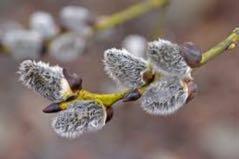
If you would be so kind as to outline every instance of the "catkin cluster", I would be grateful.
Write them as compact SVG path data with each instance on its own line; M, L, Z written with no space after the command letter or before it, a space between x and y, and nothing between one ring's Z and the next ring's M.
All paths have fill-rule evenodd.
M30 60L26 60L21 63L19 69L19 79L23 84L53 102L42 111L46 113L50 113L59 112L53 120L52 125L53 129L59 136L69 138L75 138L82 134L101 129L111 119L113 114L112 105L117 101L122 99L124 102L136 100L140 98L141 106L144 110L150 114L159 115L165 115L172 114L185 104L190 99L191 99L196 91L196 87L191 76L192 67L196 65L200 56L200 51L196 49L192 43L187 43L181 46L165 40L159 39L159 40L148 43L145 58L139 57L138 54L133 54L125 49L110 49L105 51L103 61L106 73L115 81L127 89L121 93L105 94L96 94L88 92L82 88L82 79L75 74L71 74L65 69L58 66L52 66L43 62L37 62Z
M83 133L92 131L97 130L103 127L106 122L107 116L107 112L106 108L101 101L97 100L91 100L89 99L85 100L76 97L78 92L81 90L81 80L78 76L69 74L66 70L58 66L49 66L49 64L42 62L37 62L30 60L24 60L20 65L18 73L20 75L19 79L24 85L38 93L49 100L50 100L54 103L51 104L42 111L49 113L61 111L57 116L53 119L52 126L55 132L59 135L63 137L70 138L74 138L78 136Z
M191 76L191 72L192 68L187 61L191 60L191 63L196 63L195 59L185 55L192 54L196 52L199 58L200 51L193 49L184 49L189 48L188 45L180 46L169 41L160 39L152 42L149 42L146 51L146 59L144 59L128 52L129 51L123 50L119 50L114 48L105 51L104 56L104 61L105 69L108 75L114 80L118 83L127 88L134 89L140 89L146 85L145 91L142 93L141 104L142 108L147 112L151 114L160 115L165 115L173 113L185 104L188 98L196 91L196 87ZM183 52L187 51L187 53Z
M93 33L93 24L96 19L94 15L87 9L83 7L79 6L66 6L60 10L59 15L59 23L57 23L51 14L47 12L43 11L34 12L29 19L29 24L27 28L11 23L11 27L7 26L0 26L0 42L3 49L2 51L8 52L11 56L17 60L32 59L37 59L45 53L49 53L51 57L52 56L58 60L65 62L71 61L75 59L82 54L85 49L87 41Z

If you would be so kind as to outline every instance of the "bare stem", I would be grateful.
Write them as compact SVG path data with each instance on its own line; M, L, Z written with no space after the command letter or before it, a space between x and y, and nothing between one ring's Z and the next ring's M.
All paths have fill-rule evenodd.
M231 34L224 40L218 44L207 51L203 53L201 62L199 63L202 65L206 64L209 61L213 59L219 55L230 49L232 49L236 46L239 41L239 28L235 28Z
M124 10L107 17L95 24L94 29L97 30L105 30L113 27L117 25L122 24L126 22L142 15L154 9L165 7L169 2L169 0L147 0L147 1L136 4Z

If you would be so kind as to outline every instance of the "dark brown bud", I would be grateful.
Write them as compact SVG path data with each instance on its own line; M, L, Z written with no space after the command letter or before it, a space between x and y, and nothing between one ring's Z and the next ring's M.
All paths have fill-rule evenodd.
M153 70L146 70L142 75L143 81L147 84L151 83L154 79L155 78L155 74L151 71Z
M49 105L45 108L43 110L44 113L54 113L58 112L62 110L59 105L58 103L53 103Z
M193 43L191 42L186 42L181 45L181 53L188 65L193 68L200 66L200 62L202 58L202 52L200 48Z
M44 41L42 46L41 47L40 55L43 56L45 56L47 54L48 50L48 48L47 44L48 46L47 41Z
M109 108L106 108L107 117L106 118L106 123L110 121L113 117L113 108L111 107L107 107Z
M198 90L198 86L197 85L194 81L190 80L189 81L185 81L187 85L188 89L188 95L189 93L186 103L190 102L197 94Z
M124 102L136 101L137 100L141 97L141 93L140 93L139 89L135 88L137 89L133 89L131 90L124 96L123 101Z
M63 34L67 32L68 31L70 30L66 28L66 27L62 25L58 26L60 27L60 33Z
M79 90L83 89L82 88L82 80L78 75L74 74L69 74L69 73L64 67L63 72L63 74L68 82L73 92Z
M5 49L2 43L0 41L0 51L1 53L5 51Z
M92 15L87 19L86 23L90 26L94 26L95 25L97 20L95 16L93 15Z

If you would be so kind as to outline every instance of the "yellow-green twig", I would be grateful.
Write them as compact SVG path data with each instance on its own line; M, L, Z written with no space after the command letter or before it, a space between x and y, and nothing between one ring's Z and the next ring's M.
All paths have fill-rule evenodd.
M147 0L133 5L126 9L108 16L105 18L96 22L95 23L92 27L94 32L93 33L111 28L124 23L135 18L139 17L148 12L152 10L166 6L168 4L169 0ZM45 43L47 45L45 46L48 50L50 42L53 40L58 36L65 33L67 30L63 29L59 34ZM7 46L3 46L1 47L0 48L0 52L6 52L6 50L8 54L9 49L5 48Z
M223 53L227 50L229 49L233 49L237 44L239 41L239 28L236 28L227 38L218 44L207 51L203 53L201 62L200 63L201 65L205 64L209 61L213 59L219 55Z
M233 49L239 41L239 28L236 28L227 38L218 44L207 51L203 53L201 63L200 61L201 65L205 64L209 61L212 60L219 55L223 53L227 50L229 49ZM126 91L118 92L110 94L97 94L91 93L87 91L84 91L80 93L79 92L78 99L85 99L98 100L102 102L106 107L111 106L116 102L122 99L129 91L127 89ZM140 88L139 89L140 93L143 94L143 93L147 88L150 84L150 83ZM157 74L155 78L158 80L160 78L160 74Z
M103 30L108 29L115 26L126 22L130 20L140 16L154 9L159 8L166 6L169 2L169 0L147 0L147 1L140 3L134 5L124 10L114 14L110 16L103 19L97 23L95 24L94 29L98 31L99 30Z
M119 92L106 94L99 94L90 92L82 89L77 94L76 100L93 100L101 102L105 107L110 107L116 102L122 99L128 92L127 90ZM63 110L67 109L72 102L74 102L74 100L70 101L68 101L62 102L60 104L60 108Z

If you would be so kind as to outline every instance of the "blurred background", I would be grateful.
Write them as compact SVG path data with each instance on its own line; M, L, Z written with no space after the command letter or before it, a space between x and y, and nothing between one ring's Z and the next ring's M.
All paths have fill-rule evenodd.
M239 49L235 49L229 53L224 54L194 72L194 78L199 87L199 93L196 98L173 115L165 117L151 116L145 113L139 106L137 102L124 104L120 102L116 104L114 108L115 112L113 120L105 126L103 130L94 133L86 134L75 140L62 139L55 134L51 128L51 120L55 114L45 114L41 111L50 102L22 86L18 81L16 72L19 62L7 55L0 53L0 75L1 79L0 86L0 159L7 159L203 159L239 159L239 109L238 105L239 85L239 75L238 71L239 65ZM54 64L58 64L80 75L83 79L84 88L96 92L111 92L118 89L114 83L104 74L102 61L104 49L115 47L120 48L122 42L127 35L134 34L141 35L149 41L161 37L180 43L187 41L191 41L199 45L204 51L223 39L232 31L234 27L239 26L238 12L239 8L239 1L235 0L172 0L168 7L151 12L114 28L109 34L104 34L104 38L92 42L82 55L70 62L57 61L54 57L47 55L39 59ZM61 8L67 5L78 5L86 7L95 15L110 15L140 1L134 0L35 0L0 0L0 26L10 20L28 26L29 15L38 10L50 12L56 19Z

